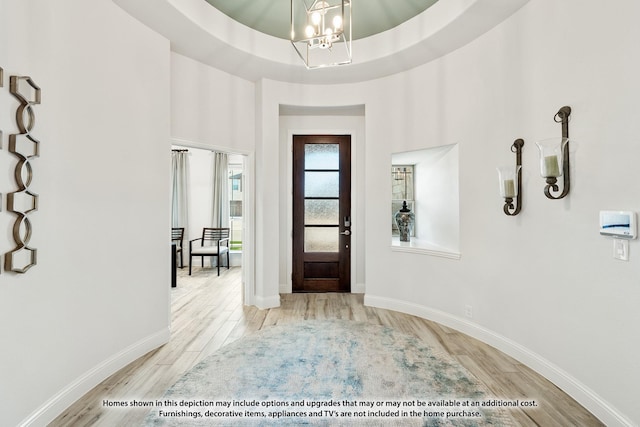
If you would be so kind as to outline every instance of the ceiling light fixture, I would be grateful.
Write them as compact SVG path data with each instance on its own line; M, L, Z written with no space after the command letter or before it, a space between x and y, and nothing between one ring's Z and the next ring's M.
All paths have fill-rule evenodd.
M351 0L291 0L291 42L296 51L308 69L327 67L348 64L352 63L351 44Z

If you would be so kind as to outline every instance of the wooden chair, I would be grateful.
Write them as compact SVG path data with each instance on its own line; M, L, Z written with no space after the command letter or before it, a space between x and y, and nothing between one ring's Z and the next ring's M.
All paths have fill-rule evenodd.
M176 255L179 254L180 258L179 267L183 269L183 244L184 232L184 228L172 228L172 234L171 241L176 243Z
M201 256L201 264L204 268L204 256L217 257L217 274L220 275L221 256L226 253L227 263L227 269L229 269L229 242L230 228L203 228L202 237L194 239L189 241L189 276L192 272L192 257L197 256ZM199 245L193 243L199 241Z

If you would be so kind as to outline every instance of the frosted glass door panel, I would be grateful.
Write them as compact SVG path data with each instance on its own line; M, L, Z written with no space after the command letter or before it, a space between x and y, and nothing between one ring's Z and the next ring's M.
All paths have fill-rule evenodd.
M339 148L338 144L305 144L305 169L328 169L339 170Z
M292 160L292 270L291 279L293 292L348 292L352 289L350 285L351 271L350 253L351 239L350 224L347 220L351 214L351 135L293 135Z
M311 200L307 199L305 202L305 225L339 225L339 199L323 200Z
M339 172L305 172L305 197L339 197Z
M305 227L304 246L304 252L339 252L339 231L338 227Z

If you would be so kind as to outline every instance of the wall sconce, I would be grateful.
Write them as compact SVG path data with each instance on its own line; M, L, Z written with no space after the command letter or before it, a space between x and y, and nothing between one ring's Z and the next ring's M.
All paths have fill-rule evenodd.
M540 152L540 170L542 177L546 179L547 184L544 190L546 197L550 199L560 199L565 197L570 191L570 167L568 122L571 111L570 106L564 106L558 111L554 117L554 121L562 124L562 137L546 139L536 142ZM559 195L553 195L552 192L558 192L557 178L563 175L564 187L562 191Z
M498 168L500 195L506 200L503 208L504 213L509 216L515 216L520 212L521 208L522 179L521 175L522 155L522 150L524 143L524 139L516 139L511 147L511 151L516 154L516 163L515 167L511 166ZM512 203L516 198L516 204Z

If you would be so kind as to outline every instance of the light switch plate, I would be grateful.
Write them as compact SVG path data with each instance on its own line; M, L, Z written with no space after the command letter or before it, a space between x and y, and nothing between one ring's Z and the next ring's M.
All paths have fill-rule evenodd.
M613 239L614 247L614 258L617 259L627 261L629 260L629 241L621 239Z

